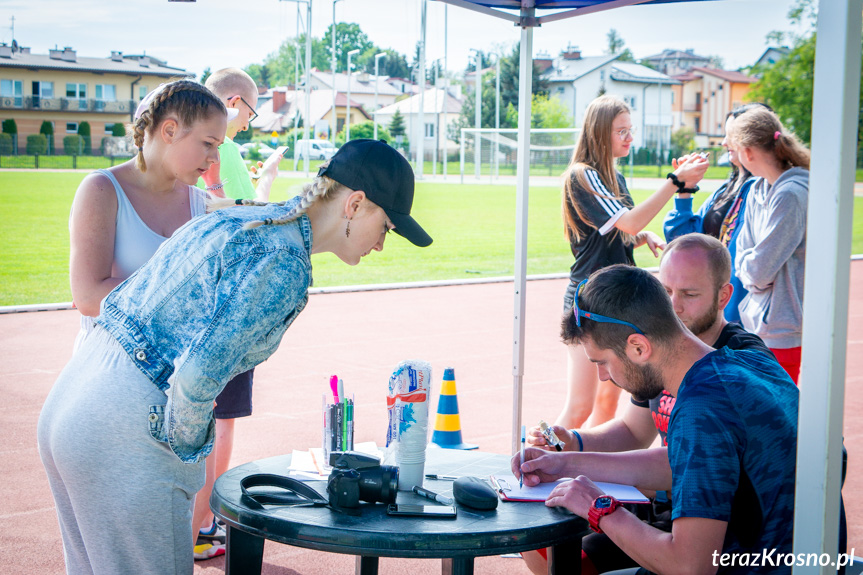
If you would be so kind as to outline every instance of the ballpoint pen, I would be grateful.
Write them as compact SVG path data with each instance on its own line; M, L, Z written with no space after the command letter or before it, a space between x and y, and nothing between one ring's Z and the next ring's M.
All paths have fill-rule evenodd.
M523 467L525 459L525 434L526 430L524 425L522 425L521 430L521 444L520 461L520 465L519 472L520 470L519 483L519 487L522 488L523 486L523 471L520 469Z
M459 478L459 476L450 475L432 474L425 474L425 478L429 479L438 480L449 480L453 481Z

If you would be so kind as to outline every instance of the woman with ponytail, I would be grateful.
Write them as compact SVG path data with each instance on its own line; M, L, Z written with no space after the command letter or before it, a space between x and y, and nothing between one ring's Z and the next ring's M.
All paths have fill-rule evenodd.
M68 572L135 573L193 573L192 502L204 482L204 461L214 445L213 401L232 377L266 360L276 350L283 335L307 303L312 274L310 255L329 251L352 266L372 251L382 251L387 232L394 230L416 245L427 246L432 240L410 215L415 184L411 167L397 151L379 140L354 140L344 145L297 198L276 204L230 199L227 207L191 221L175 233L146 264L104 299L94 330L61 373L43 407L38 426L39 447L58 510ZM132 544L146 534L146 546Z
M70 280L73 299L81 315L81 329L75 345L76 350L92 328L103 298L149 259L162 243L187 221L205 212L206 193L194 186L199 176L218 160L218 147L224 139L227 120L225 106L208 90L196 82L183 80L163 85L146 96L137 108L131 128L134 142L139 151L136 157L118 166L96 171L84 178L75 194L70 217Z
M806 218L807 213L810 151L792 134L785 129L776 114L764 107L753 107L737 117L732 124L731 140L741 164L758 179L753 185L746 202L746 217L738 238L735 265L736 274L749 293L740 303L739 308L742 322L745 328L761 337L793 380L799 379L802 333L802 308L804 281Z
M629 107L620 99L612 96L602 96L591 102L586 111L581 132L569 166L564 174L563 213L565 234L576 262L570 268L571 280L564 297L564 312L571 311L577 285L595 271L613 264L634 264L633 248L646 245L656 254L665 245L657 235L644 229L680 187L668 180L639 206L634 205L623 177L615 168L617 160L629 155L634 133ZM568 428L581 427L587 420L593 427L614 417L620 390L610 382L599 382L595 367L586 357L580 346L567 346L568 360L568 391L565 405L555 423ZM709 164L706 160L698 156L691 156L682 161L673 174L675 181L691 190L703 176Z

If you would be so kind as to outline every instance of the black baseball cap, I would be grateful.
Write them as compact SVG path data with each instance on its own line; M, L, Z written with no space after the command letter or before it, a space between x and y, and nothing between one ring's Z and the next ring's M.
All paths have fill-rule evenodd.
M326 176L351 189L363 191L369 200L383 209L395 227L394 231L421 248L432 244L432 239L410 215L414 192L414 173L408 161L396 150L383 141L370 139L355 139L344 144L330 160L328 164L320 168L318 176Z

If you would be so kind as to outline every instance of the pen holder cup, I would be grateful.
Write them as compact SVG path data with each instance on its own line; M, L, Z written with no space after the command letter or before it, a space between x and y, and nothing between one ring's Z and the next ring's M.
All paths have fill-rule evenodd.
M353 394L340 399L340 402L336 403L330 394L322 394L322 447L325 461L328 465L330 453L337 451L352 451L354 444L354 399Z

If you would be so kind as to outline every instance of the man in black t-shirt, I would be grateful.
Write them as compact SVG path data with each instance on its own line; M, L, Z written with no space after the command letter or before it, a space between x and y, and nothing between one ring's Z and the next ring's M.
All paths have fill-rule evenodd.
M678 237L665 248L660 265L659 278L671 299L674 311L686 327L703 342L715 348L750 349L762 351L772 357L772 353L758 336L745 331L741 324L726 322L723 311L734 290L730 283L731 261L727 248L712 236L694 233ZM553 430L565 444L564 449L574 451L617 452L648 448L659 434L665 447L668 422L676 399L665 391L644 403L631 399L622 416L591 429L570 431L554 425ZM605 534L591 534L583 539L583 549L597 573L637 566ZM654 526L667 531L671 530L671 505L665 493L660 492L645 519ZM525 560L533 572L545 572L545 561L536 554L525 553ZM548 447L542 436L532 430L529 443L541 447ZM584 573L591 566L584 565Z

